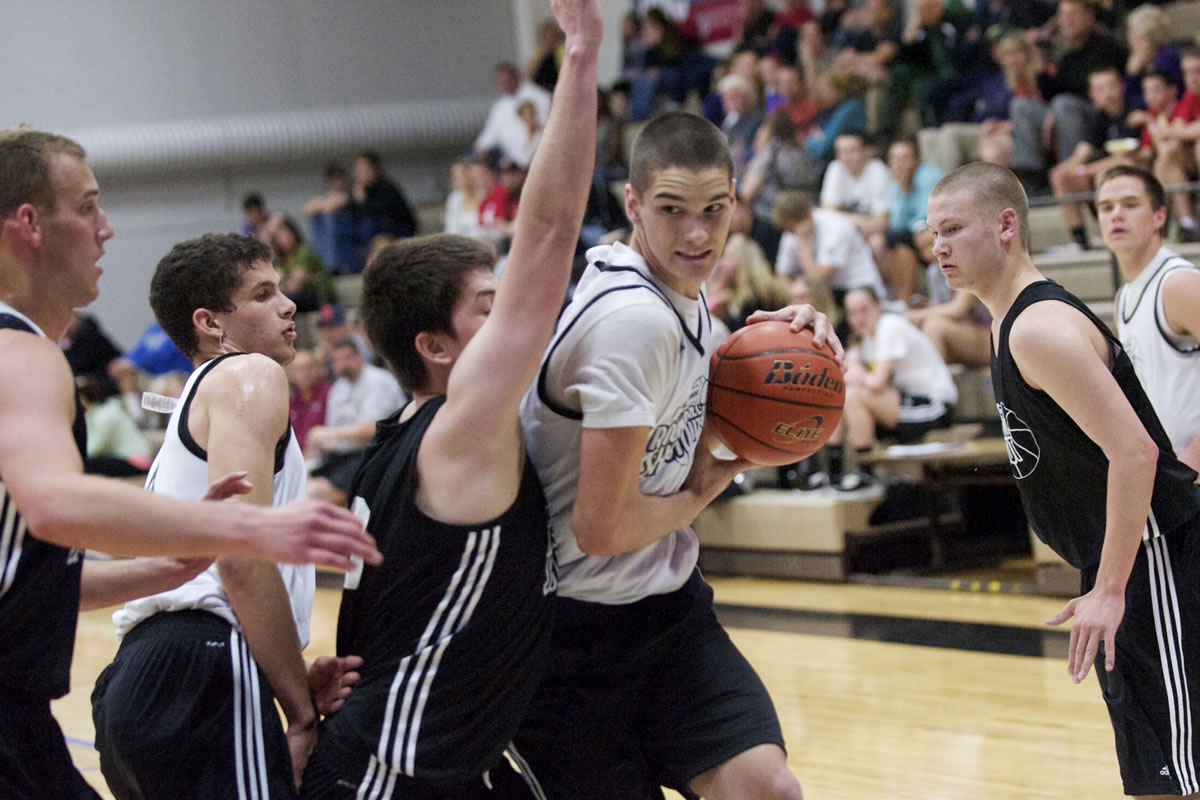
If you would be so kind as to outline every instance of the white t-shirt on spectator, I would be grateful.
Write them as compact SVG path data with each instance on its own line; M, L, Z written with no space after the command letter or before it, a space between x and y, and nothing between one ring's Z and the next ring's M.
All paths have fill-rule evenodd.
M949 405L956 403L958 398L957 388L947 366L932 341L915 326L899 314L885 312L879 317L874 336L866 336L853 348L863 362L869 366L881 361L893 361L892 383L902 392L909 395L920 396Z
M868 161L861 174L856 177L841 162L836 160L829 164L824 177L820 194L820 206L834 208L850 213L871 216L888 213L890 198L889 185L892 177L886 166L881 160L874 158Z
M384 419L397 411L405 401L405 397L395 377L388 370L365 363L363 369L356 381L352 382L345 378L337 378L330 388L326 403L326 425L334 427ZM338 452L351 452L362 447L361 442L340 442L329 449Z
M484 151L497 147L520 167L528 167L531 153L529 146L529 129L517 114L517 109L526 101L533 102L539 122L545 124L549 111L550 94L541 87L529 82L523 82L514 95L503 94L493 103L483 128L474 143L475 151Z
M872 287L881 298L886 295L882 280L869 245L851 221L841 213L820 208L812 208L812 214L815 225L814 257L818 264L832 266L833 270L829 278L829 286L838 289L847 290L868 286ZM778 274L791 278L803 273L799 255L799 239L788 231L782 235L775 267Z

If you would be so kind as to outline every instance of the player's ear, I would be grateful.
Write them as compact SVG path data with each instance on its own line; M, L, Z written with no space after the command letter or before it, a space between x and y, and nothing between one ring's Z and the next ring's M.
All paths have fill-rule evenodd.
M40 213L32 203L24 203L12 212L3 224L5 237L11 234L28 244L37 245L41 243Z
M626 215L632 225L641 225L639 200L631 183L625 183L625 205Z
M208 309L200 308L193 310L192 321L198 339L213 339L219 342L223 339L224 333L220 322L216 317L215 313Z
M1016 211L1011 208L1006 208L1001 212L1000 219L1000 237L1002 242L1008 243L1017 240L1019 235L1019 222Z
M453 364L453 355L448 345L446 334L427 331L422 331L415 336L414 343L417 354L424 360L430 363L449 366Z

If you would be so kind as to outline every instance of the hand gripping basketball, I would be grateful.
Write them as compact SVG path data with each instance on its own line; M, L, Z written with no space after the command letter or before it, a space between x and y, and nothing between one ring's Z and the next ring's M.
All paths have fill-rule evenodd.
M721 439L736 455L763 466L791 464L816 452L829 439L841 418L845 394L844 377L829 346L815 347L811 329L792 332L788 322L768 321L745 326L731 335L714 353L710 365L708 408Z

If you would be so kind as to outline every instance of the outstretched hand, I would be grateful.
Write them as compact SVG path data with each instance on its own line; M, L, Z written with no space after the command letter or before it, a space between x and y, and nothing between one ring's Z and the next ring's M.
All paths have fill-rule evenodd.
M354 568L353 557L373 565L381 563L382 555L358 518L348 510L323 501L303 500L272 508L248 507L246 512L260 515L251 547L253 557L278 563L311 564L347 571Z
M246 479L247 472L243 470L230 473L212 482L202 499L208 501L221 501L240 494L245 494L251 491L253 487L252 483Z
M1068 672L1074 682L1079 683L1085 679L1102 643L1104 647L1105 669L1111 672L1115 666L1115 634L1124 615L1125 605L1124 595L1116 592L1104 592L1094 589L1089 593L1071 600L1060 613L1044 622L1050 626L1057 626L1074 616L1075 620L1070 630Z
M309 665L307 673L309 685L317 711L322 715L330 714L336 711L345 703L360 675L357 670L362 666L363 660L360 656L352 655L342 657L320 656Z
M769 321L790 321L792 331L797 332L807 327L813 329L813 343L819 347L826 344L832 349L839 367L845 369L845 354L843 346L835 333L826 314L817 311L812 305L805 304L801 305L789 305L774 311L757 310L746 319L747 324Z
M554 16L560 28L566 34L566 48L584 47L587 52L594 53L598 51L603 33L603 25L597 0L552 0L551 5Z

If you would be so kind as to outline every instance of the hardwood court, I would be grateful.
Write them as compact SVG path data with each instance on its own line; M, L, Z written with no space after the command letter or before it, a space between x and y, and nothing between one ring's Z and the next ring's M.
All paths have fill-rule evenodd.
M958 591L738 579L712 579L720 612L734 640L757 668L776 702L789 746L789 763L803 784L807 799L1013 800L1017 798L1117 798L1122 796L1109 723L1094 676L1078 687L1066 676L1065 635L1044 632L1041 621L1059 611L1064 601L1039 597ZM92 741L89 696L95 677L116 651L108 610L83 614L77 641L71 694L53 707L83 773L107 798ZM318 589L309 657L332 652L338 599L337 589Z

